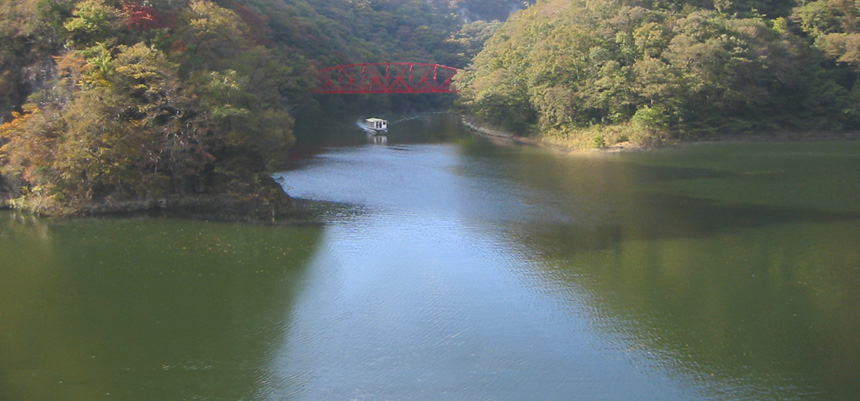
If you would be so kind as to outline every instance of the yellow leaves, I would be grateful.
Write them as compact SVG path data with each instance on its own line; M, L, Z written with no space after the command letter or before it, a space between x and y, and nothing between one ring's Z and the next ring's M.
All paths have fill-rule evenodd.
M86 57L86 63L83 68L84 75L82 77L83 83L93 86L110 87L110 77L113 73L112 68L112 63L113 57L111 53L111 49L104 43L97 43L96 45L81 51L81 54Z
M291 79L299 79L275 53L263 47L256 48L248 37L249 27L236 13L210 1L195 0L175 11L184 23L154 39L153 34L128 31L123 24L125 17L115 6L116 0L76 0L72 17L68 18L68 9L52 26L62 37L64 27L68 34L67 50L53 55L57 73L56 89L36 94L42 109L34 107L15 113L12 120L0 125L0 163L12 174L18 175L32 189L27 196L43 199L55 193L67 194L67 199L81 201L110 194L145 195L148 190L169 190L182 187L187 180L201 180L208 165L223 163L230 157L223 148L233 146L241 150L235 154L262 153L260 165L278 155L292 142L293 119L283 108L283 89ZM5 90L21 79L4 69L0 74L0 92L19 93ZM172 41L189 49L184 54L173 54L175 63L165 53ZM179 76L181 62L187 75Z
M141 102L143 107L148 109L159 105L173 97L178 93L181 85L177 76L178 66L168 61L163 53L142 43L131 46L120 46L116 48L117 54L111 65L114 71L111 77L114 87L114 91L130 96L136 101Z
M830 57L834 58L837 62L842 63L851 64L856 68L860 67L860 33L834 33L825 35L819 38L819 47Z
M150 88L147 85L143 84L136 84L138 85L134 85L130 88L134 91L144 92L145 91ZM140 79L140 75L135 75L136 80L137 79Z
M12 111L12 120L6 123L0 125L0 138L7 138L15 134L15 132L23 128L32 117L40 111L38 107L32 104L24 105L25 111L22 113Z
M157 78L161 75L144 65L140 64L131 64L129 65L121 65L116 67L116 73L131 78L136 81L148 81ZM133 90L145 90L148 86L140 82L139 84L130 85Z
M190 24L197 36L204 40L220 39L221 40L234 41L239 40L247 33L248 29L247 25L232 11L221 7L214 3L208 1L196 0L191 2L189 6L192 11L192 17Z
M240 77L235 70L227 70L223 72L210 72L210 81L209 86L216 91L225 91L225 93L229 93L229 91L236 91L241 90L248 78Z
M83 57L76 52L68 52L58 56L52 56L57 65L58 73L61 77L66 77L79 74L85 69L86 61Z
M0 29L0 35L13 35L26 36L32 34L37 20L37 1L33 0L28 0L14 1L4 0L0 2L0 21L4 21Z
M58 72L58 76L61 81L66 81L75 86L102 87L106 87L110 86L109 78L112 73L112 65L113 57L110 48L104 43L97 43L97 44L82 50L66 52L58 56L53 56Z
M85 0L77 4L73 13L73 17L64 24L65 29L69 32L71 42L78 44L86 44L103 38L121 29L123 24L123 16L120 10L105 4L104 0Z

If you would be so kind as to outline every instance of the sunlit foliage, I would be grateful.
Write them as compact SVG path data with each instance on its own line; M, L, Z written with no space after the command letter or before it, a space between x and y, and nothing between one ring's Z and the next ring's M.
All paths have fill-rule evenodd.
M628 132L610 140L647 140L672 135L723 135L772 132L779 130L822 130L860 127L859 104L851 99L853 79L839 80L847 71L826 67L810 42L783 18L772 19L737 11L740 1L731 8L715 9L712 3L693 8L692 3L667 3L660 6L634 1L613 0L593 1L569 0L542 1L513 17L490 39L470 70L458 77L463 106L469 113L501 127L522 132L538 131L556 137L591 135L596 127L619 127L616 132ZM816 43L824 52L840 62L860 67L856 40L849 29L854 23L854 8L822 12L811 2L796 10L805 30L820 37ZM782 3L780 13L788 12Z
M17 0L0 4L0 119L0 173L20 181L24 197L15 202L18 207L48 214L77 212L86 205L113 199L147 199L169 194L178 196L211 193L254 194L254 185L268 179L264 173L280 166L294 142L295 114L317 109L317 103L311 94L317 69L344 63L397 61L436 62L465 67L497 24L476 23L461 31L462 21L446 1L404 0Z
M142 198L168 193L178 194L221 191L243 181L255 181L254 174L264 171L292 142L292 121L280 91L288 92L295 81L288 77L291 71L280 66L269 50L256 45L245 22L232 11L207 1L193 1L186 7L165 11L127 2L119 9L102 0L88 0L78 3L63 25L72 50L62 50L53 58L54 78L47 88L30 96L35 105L3 126L2 156L7 174L19 174L26 186L23 207L44 213L73 212L90 201L111 198ZM186 24L184 28L171 29L174 13ZM208 89L215 80L231 88ZM244 114L245 121L235 121L237 114ZM185 43L182 47L164 43ZM242 155L242 162L236 162L236 155ZM242 111L231 114L225 110Z

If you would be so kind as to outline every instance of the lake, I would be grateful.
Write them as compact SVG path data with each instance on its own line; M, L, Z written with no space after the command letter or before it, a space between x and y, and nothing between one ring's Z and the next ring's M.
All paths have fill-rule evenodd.
M318 140L296 151L290 169L274 175L320 225L272 226L152 217L46 220L0 211L0 400L823 400L856 399L860 386L860 141L701 144L646 152L566 155L538 148L493 145L465 131L453 115L432 115L392 122L386 145L371 144L352 121L324 123L310 130Z

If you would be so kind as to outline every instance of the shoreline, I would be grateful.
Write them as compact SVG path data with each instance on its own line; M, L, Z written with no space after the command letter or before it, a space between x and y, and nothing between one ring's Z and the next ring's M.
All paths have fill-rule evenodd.
M76 206L40 210L14 206L16 201L22 194L10 191L10 187L0 188L0 210L16 211L48 219L61 219L85 217L162 216L197 219L209 221L254 223L280 225L293 225L312 224L316 223L297 207L295 200L288 195L274 180L269 184L263 186L253 193L237 193L229 190L215 194L174 194L134 199L116 199L110 197Z
M229 191L217 194L169 195L140 199L101 199L70 211L52 210L26 210L14 207L15 199L22 195L15 191L15 183L11 178L0 175L0 210L17 211L47 218L61 218L109 216L155 215L229 222L244 222L270 224L314 224L297 206L295 201L274 180L261 188L262 192L250 193L236 193ZM554 151L563 155L596 155L613 153L647 151L676 147L721 143L766 143L771 142L860 140L860 132L855 131L835 132L828 131L792 132L764 135L722 135L709 138L679 139L654 146L635 145L628 142L617 143L601 148L577 148L550 142L539 138L522 136L482 125L465 115L460 115L462 124L472 132L497 144L537 147Z
M213 195L174 195L137 200L128 200L118 201L106 200L85 206L79 215L84 217L105 216L162 215L207 220L231 222L235 221L276 223L280 220L292 218L294 209L292 199L285 195L280 199L266 199L256 196L241 196L237 194L226 193Z
M18 209L12 206L10 199L0 199L0 211L20 212L47 219L58 219L100 217L161 216L187 218L211 221L274 224L301 224L309 221L301 212L294 207L293 200L287 197L275 201L259 199L246 199L229 194L201 195L187 196L175 195L133 200L105 200L88 204L70 213L47 213L36 211Z
M860 132L856 131L835 132L831 131L788 132L776 134L754 135L721 135L710 138L680 139L654 146L637 145L629 142L620 142L601 148L577 148L553 143L537 138L519 136L512 133L495 129L482 125L465 115L461 115L462 124L475 133L494 142L512 145L523 145L540 147L556 151L560 153L575 155L602 153L637 152L683 146L719 143L759 143L797 141L821 141L860 140Z
M475 122L467 116L461 114L461 121L463 125L475 133L494 142L511 145L521 145L539 147L552 150L560 153L567 154L606 153L637 151L645 150L655 148L639 145L635 145L629 142L623 142L611 145L604 148L575 148L550 142L537 138L519 136L512 133L491 128L485 126Z

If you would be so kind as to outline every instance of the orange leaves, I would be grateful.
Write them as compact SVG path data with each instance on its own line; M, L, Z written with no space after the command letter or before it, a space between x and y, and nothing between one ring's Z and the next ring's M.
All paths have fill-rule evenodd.
M26 125L27 121L40 111L37 106L32 106L32 108L22 113L13 111L12 114L13 119L9 122L0 125L0 138L7 138L16 131L19 130Z
M58 76L61 78L70 78L75 79L86 71L87 62L81 55L76 52L68 52L62 55L53 57L57 65Z
M45 116L43 111L34 106L30 106L22 113L13 112L13 120L0 126L0 137L5 143L0 149L0 158L3 164L20 172L22 177L29 183L38 184L44 171L39 167L44 165L44 162L52 159L52 154L55 149L53 131L50 126L57 116Z

